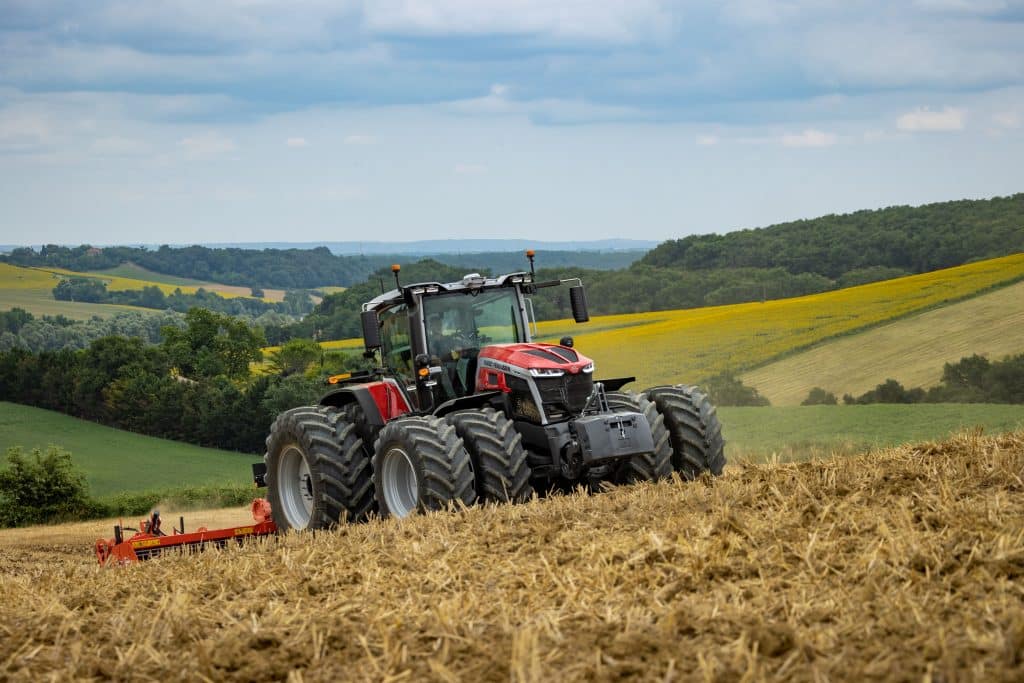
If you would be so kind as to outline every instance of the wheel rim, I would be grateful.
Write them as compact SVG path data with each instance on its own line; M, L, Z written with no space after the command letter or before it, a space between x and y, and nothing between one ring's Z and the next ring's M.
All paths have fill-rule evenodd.
M308 528L314 504L311 472L302 451L294 445L289 445L282 453L279 460L277 476L282 512L290 527L301 529Z
M418 501L418 477L412 461L408 454L402 449L398 447L393 447L384 456L381 475L382 489L385 504L392 515L404 518L416 510Z

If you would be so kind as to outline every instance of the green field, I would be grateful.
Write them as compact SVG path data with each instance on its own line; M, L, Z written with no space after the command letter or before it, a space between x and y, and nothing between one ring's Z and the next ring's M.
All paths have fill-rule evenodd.
M908 405L874 404L847 406L735 407L718 409L727 443L726 452L729 460L763 460L775 454L782 460L798 460L818 456L847 455L893 445L942 439L953 433L980 427L988 434L1002 433L1024 428L1024 405L960 404L920 404Z
M953 405L947 404L877 405L859 406L719 408L730 461L763 460L775 454L784 460L858 453L878 447L944 438L951 433L980 426L989 434L1024 428L1024 405ZM198 485L246 484L250 481L250 463L257 461L256 457L143 436L98 425L53 412L0 401L0 450L19 445L25 450L55 444L72 452L73 460L85 473L93 494L102 497L121 492L138 492Z
M123 492L136 492L204 485L246 484L251 481L250 463L257 461L257 457L144 436L107 427L54 412L0 401L0 453L12 446L21 446L26 452L35 447L44 449L52 443L71 452L74 463L84 471L92 494L101 497Z
M939 383L944 364L975 354L985 355L993 360L1024 351L1024 283L1024 281L965 301L948 305L855 334L826 342L815 348L782 359L741 375L744 383L755 388L775 406L798 405L813 387L821 387L840 397L847 393L858 396L890 378L896 379L908 387L929 387Z

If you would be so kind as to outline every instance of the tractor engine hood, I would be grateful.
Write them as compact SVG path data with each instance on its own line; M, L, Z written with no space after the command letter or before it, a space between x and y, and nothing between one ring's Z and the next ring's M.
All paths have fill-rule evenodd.
M511 373L522 376L526 375L539 376L574 375L582 373L592 373L594 368L593 361L571 348L559 345L535 343L492 344L480 350L478 358L480 366Z

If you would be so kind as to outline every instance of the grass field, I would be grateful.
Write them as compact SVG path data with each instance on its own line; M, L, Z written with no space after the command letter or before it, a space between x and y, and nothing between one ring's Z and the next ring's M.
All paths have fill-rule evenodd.
M604 681L757 681L761 680L1014 681L1024 680L1024 433L994 438L966 437L821 462L743 467L714 480L637 485L594 496L557 496L523 505L490 507L349 526L335 532L292 534L194 556L169 556L123 570L99 570L92 555L93 531L83 529L76 543L66 527L0 531L0 678L14 680L141 679L145 680ZM244 510L222 524L244 523Z
M980 428L988 435L1024 429L1024 405L954 404L930 404L896 405L875 404L858 406L728 407L717 408L726 440L726 454L731 463L742 461L762 461L774 455L785 461L859 453L872 449L928 440L943 439L954 433Z
M927 404L912 405L827 406L767 408L719 408L729 462L763 461L775 455L784 461L856 453L867 449L923 440L940 439L960 430L981 427L988 434L1024 429L1024 406ZM190 485L245 484L251 481L249 465L256 457L148 437L105 427L58 413L0 401L0 453L17 444L25 450L55 444L72 452L74 462L85 471L92 492L100 497L122 492L130 493Z
M1007 355L1024 352L1024 281L962 302L946 306L875 328L853 336L840 338L744 374L740 377L747 385L755 387L775 405L798 405L813 387L819 386L841 397L845 392L857 396L892 377L908 387L929 387L939 383L944 363L977 353L997 361Z
M71 452L74 463L84 471L92 494L102 497L122 492L136 492L194 485L233 484L251 483L250 463L256 461L257 457L144 436L107 427L54 412L0 401L0 453L12 446L21 446L26 453L36 446L44 450L51 443Z
M109 317L121 312L132 311L147 313L154 313L152 309L118 305L81 303L55 300L52 295L52 289L58 284L60 277L56 274L35 269L23 268L0 263L0 311L18 307L38 316L48 315L52 316L61 315L77 320L87 320L94 316Z

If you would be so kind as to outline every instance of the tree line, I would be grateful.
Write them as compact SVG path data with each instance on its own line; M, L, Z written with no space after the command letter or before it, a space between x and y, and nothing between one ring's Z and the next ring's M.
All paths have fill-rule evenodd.
M51 290L55 299L64 301L128 305L161 310L172 310L184 313L195 307L200 307L234 316L257 316L269 311L295 316L301 316L309 312L313 306L308 292L303 290L288 290L282 302L268 302L252 297L225 297L201 287L194 293L183 293L179 287L170 294L166 294L159 287L152 285L136 290L108 290L105 282L96 278L72 277L63 279Z
M945 363L940 384L928 389L917 387L908 389L895 379L890 378L857 397L847 393L843 397L843 403L849 405L862 405L876 403L990 403L1019 404L1024 403L1024 354L1007 356L1003 359L992 361L981 355L975 354L954 363ZM801 405L834 405L839 402L835 395L819 387L814 387Z
M339 353L309 357L301 373L250 374L250 364L262 360L263 335L243 321L195 307L185 315L182 326L164 326L161 343L148 346L142 339L108 335L91 342L86 349L32 352L17 347L0 353L0 399L49 409L134 432L230 450L260 454L271 421L278 412L314 400L321 387L318 376L346 370L361 362ZM293 346L310 346L313 342L294 342Z
M640 261L642 265L701 271L725 268L782 268L791 273L811 273L835 279L853 271L882 267L910 273L920 273L1024 251L1024 193L985 200L964 200L930 204L918 207L900 206L787 222L759 229L741 230L720 235L714 234L695 235L663 243L646 254Z
M155 272L203 281L256 288L311 289L326 286L350 286L362 282L379 268L407 260L407 255L335 255L326 247L307 249L257 249L162 246L154 250L135 247L106 247L101 249L86 245L71 247L50 244L42 246L39 251L26 247L18 248L0 258L11 265L60 268L79 272L100 271L131 263ZM523 258L521 252L485 252L466 254L460 253L433 255L433 259L462 270L463 274L482 267L495 272L521 269ZM641 256L643 252L554 251L545 253L550 265L578 265L600 270L625 268Z

